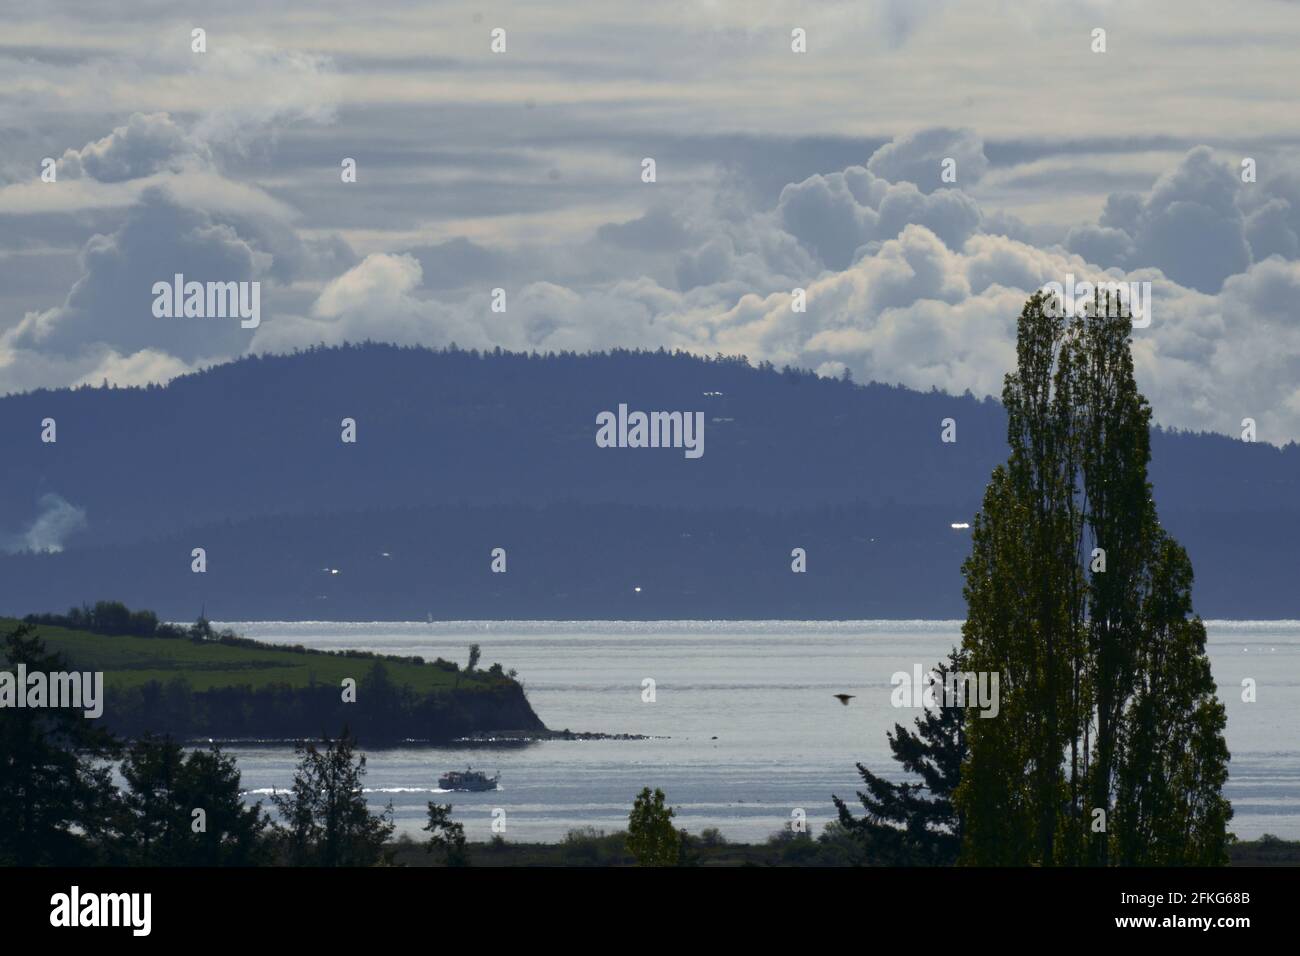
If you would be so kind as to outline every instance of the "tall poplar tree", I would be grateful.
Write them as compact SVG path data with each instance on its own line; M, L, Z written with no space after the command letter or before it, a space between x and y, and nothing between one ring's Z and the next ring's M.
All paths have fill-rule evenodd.
M971 554L963 567L968 608L961 651L969 669L1000 673L1002 707L998 718L967 722L968 755L954 800L964 819L962 860L973 864L1149 864L1225 862L1231 809L1222 795L1228 754L1221 735L1225 720L1204 651L1204 629L1191 604L1192 569L1185 553L1159 526L1148 477L1150 409L1134 382L1128 311L1098 292L1084 313L1068 319L1060 301L1037 293L1026 304L1018 322L1016 371L1007 376L1002 398L1008 414L1009 460L995 469L973 528Z

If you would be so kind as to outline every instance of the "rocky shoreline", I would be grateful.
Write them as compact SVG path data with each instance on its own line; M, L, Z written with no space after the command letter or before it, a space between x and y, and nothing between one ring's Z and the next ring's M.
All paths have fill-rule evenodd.
M463 744L511 744L528 743L549 740L636 740L669 739L667 737L625 733L575 732L567 729L561 730L532 730L477 732L456 738L452 743Z

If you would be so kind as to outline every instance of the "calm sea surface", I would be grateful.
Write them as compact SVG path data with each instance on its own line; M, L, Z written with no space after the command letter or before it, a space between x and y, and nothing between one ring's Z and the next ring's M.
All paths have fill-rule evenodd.
M549 728L652 735L652 740L548 741L514 749L428 747L368 750L366 787L374 808L392 800L399 831L420 839L427 801L452 802L470 840L490 839L493 809L504 809L507 840L556 842L572 828L622 829L635 794L644 786L661 787L678 811L678 824L693 832L712 825L733 841L757 841L783 827L797 807L804 811L814 833L834 817L831 793L855 802L856 761L900 780L884 734L896 721L910 725L915 712L890 706L892 673L933 666L959 639L959 621L869 622L481 622L399 623L223 622L251 638L328 649L353 648L465 661L470 642L482 645L482 668L494 662L516 669L536 712ZM1207 622L1212 667L1228 713L1227 742L1232 755L1227 791L1236 811L1230 828L1245 840L1266 833L1300 840L1300 622L1215 622ZM295 761L291 747L233 748L252 801L290 784ZM439 773L468 765L502 775L497 792L443 794L436 788ZM1242 679L1250 677L1258 684L1256 703L1242 703ZM655 702L642 701L644 679L655 681ZM846 707L831 696L838 692L857 695Z

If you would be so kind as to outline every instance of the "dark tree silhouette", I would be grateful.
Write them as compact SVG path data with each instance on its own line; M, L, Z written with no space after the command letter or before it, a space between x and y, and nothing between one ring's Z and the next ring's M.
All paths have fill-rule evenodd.
M428 802L428 821L422 829L430 833L426 846L426 851L432 853L437 852L442 854L448 866L468 866L468 858L463 824L452 820L451 813L453 808L451 804L442 805Z
M944 698L947 675L961 671L958 652L954 650L945 663L937 664L936 700L946 705L926 710L915 719L915 732L897 723L887 737L893 757L907 772L921 777L919 782L894 783L879 776L860 763L856 766L868 790L857 794L865 813L856 819L845 802L833 795L841 826L862 844L865 862L882 865L951 865L957 861L961 843L961 818L951 800L960 780L961 764L967 753L965 741L965 709Z
M394 830L391 802L382 814L371 814L364 796L365 756L354 757L355 742L346 727L337 739L322 739L319 747L314 743L300 743L297 748L299 763L289 792L273 794L272 801L282 818L276 825L285 860L292 865L329 866L370 866L381 861L385 843Z
M0 864L25 866L46 865L62 866L90 864L99 861L117 798L106 761L119 753L116 741L93 719L85 717L84 709L0 707ZM15 671L24 664L27 674L65 672L73 670L61 655L49 653L28 625L20 625L0 638L0 656L4 669Z
M254 865L264 862L267 848L264 839L270 821L259 804L248 808L241 799L240 775L233 757L222 754L218 747L186 753L172 738L148 735L130 743L120 770L127 785L118 826L122 859L129 864L156 866L189 866Z

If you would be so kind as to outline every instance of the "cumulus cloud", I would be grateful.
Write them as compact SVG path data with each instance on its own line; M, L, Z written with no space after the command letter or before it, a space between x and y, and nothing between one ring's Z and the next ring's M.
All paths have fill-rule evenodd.
M897 139L879 148L869 159L866 168L878 177L894 182L905 181L915 185L923 192L931 192L942 186L941 171L944 160L952 158L957 182L965 186L977 184L989 168L982 139L971 129L928 128Z
M563 250L500 246L463 237L356 258L346 243L324 236L300 237L291 210L261 207L261 191L185 165L197 155L160 117L145 118L76 153L87 176L142 176L140 197L114 232L94 237L83 252L84 274L59 307L28 315L14 332L0 339L0 384L14 381L16 352L41 359L25 366L70 381L166 379L216 356L372 339L407 344L548 351L664 346L711 354L718 351L870 380L996 396L1014 356L1015 321L1026 297L1047 282L1075 276L1153 283L1154 323L1133 336L1139 380L1163 424L1236 433L1241 417L1255 417L1267 441L1300 437L1300 339L1289 312L1300 285L1297 245L1300 182L1281 175L1244 192L1235 171L1205 148L1192 149L1146 192L1112 193L1097 220L1060 228L1061 244L1038 243L1015 217L983 209L974 194L988 166L981 140L968 130L929 130L896 139L859 164L787 184L766 209L723 187L676 202L659 198L641 215L593 226L588 241ZM148 313L148 288L176 271L198 280L260 277L295 294L251 336L235 322L213 326L154 319ZM959 186L936 188L940 161L956 158ZM542 277L560 260L583 265L561 281ZM506 312L491 309L493 286L506 289ZM806 289L807 311L790 308L795 287Z
M210 163L211 156L206 144L183 129L166 113L134 113L125 125L117 127L108 135L79 149L68 149L59 161L60 174L70 178L77 178L84 175L101 182L110 183L145 177L164 170L179 171L190 163Z
M80 252L81 274L59 305L29 313L0 337L0 388L14 390L44 385L107 381L123 384L166 380L194 366L199 359L223 360L244 352L253 335L231 319L155 318L152 313L154 283L171 281L177 273L194 282L270 282L263 303L275 314L276 288L337 275L357 262L350 246L338 236L301 237L295 227L296 212L260 189L224 177L205 136L184 128L165 113L135 114L107 136L64 154L60 162L62 178L57 187L23 184L0 189L0 213L29 231L42 215L105 204L126 206L114 230L91 236ZM274 104L255 117L256 123L281 114L286 107ZM207 124L207 135L223 126Z
M1298 256L1300 230L1300 172L1277 163L1280 168L1271 171L1262 178L1258 189L1253 188L1244 190L1239 203L1247 214L1247 235L1254 258L1257 262L1274 254L1290 259Z
M0 393L7 394L47 388L108 383L119 386L142 385L152 382L161 383L227 356L213 356L210 361L199 360L194 363L186 363L164 352L151 349L128 355L124 355L105 345L89 345L76 355L61 355L35 349L14 349L6 347L0 341Z
M1245 272L1250 264L1275 255L1294 260L1300 252L1300 182L1286 173L1255 183L1242 183L1239 169L1217 158L1208 146L1198 146L1188 151L1176 167L1160 176L1147 194L1128 192L1111 194L1097 223L1076 225L1067 234L1065 246L1097 265L1130 269L1154 266L1180 285L1211 293L1219 291L1230 277Z
M456 312L436 298L420 298L423 269L414 255L374 253L325 285L306 315L295 314L279 316L259 329L250 347L257 352L283 351L307 343L339 344L349 341L377 340L406 345L444 346L453 342L466 347L488 345L488 339L480 325L471 316L467 306ZM484 300L483 311L489 311Z
M187 363L165 352L150 348L124 355L107 348L92 355L93 366L72 384L76 386L83 385L96 386L107 383L117 387L141 386L152 383L165 383L181 375L189 373L208 363L203 360Z
M852 262L862 248L894 237L908 224L922 224L956 249L979 227L980 211L974 200L960 190L942 190L926 195L910 182L890 183L860 165L836 173L812 176L802 182L784 187L776 208L782 227L813 252L828 269L842 269Z
M64 355L76 354L91 345L105 345L124 353L153 348L185 360L205 355L234 355L246 348L250 334L236 320L153 317L153 284L182 273L187 281L251 281L268 269L272 257L239 235L234 228L201 211L177 204L163 189L149 189L129 211L121 227L112 234L93 236L82 251L83 273L60 306L27 315L19 325L0 340L9 349L38 349Z
M0 392L105 381L125 385L168 380L205 362L226 360L246 351L253 335L232 319L154 318L152 286L182 273L186 281L261 282L263 321L292 312L296 302L313 298L309 288L354 266L358 259L346 241L336 234L300 235L297 211L258 186L227 175L225 166L274 147L279 131L292 124L331 122L340 90L328 57L280 49L223 32L200 57L168 32L144 63L134 62L132 48L79 60L60 72L59 90L66 96L82 95L109 71L118 77L139 78L152 94L143 98L130 80L116 82L103 96L171 103L173 108L134 111L104 136L61 153L56 185L23 177L0 189L0 217L5 233L24 237L63 236L71 222L103 224L79 249L80 274L58 303L0 321ZM28 64L39 73L45 65Z
M680 249L690 239L687 230L670 209L662 205L654 207L642 216L626 222L603 224L597 231L598 238L629 249L644 251L659 251Z
M1248 215L1246 220L1245 233L1254 259L1258 261L1276 255L1286 259L1300 258L1300 239L1293 224L1292 207L1288 199L1272 198Z
M1277 257L1249 265L1212 294L1177 282L1157 267L1100 270L1094 259L1062 247L1042 247L1002 234L941 235L928 225L885 216L890 195L907 199L917 219L934 209L924 203L937 197L882 180L860 166L787 187L776 211L712 224L691 223L699 244L680 255L675 289L647 277L581 288L534 281L509 291L507 313L492 313L486 288L456 302L421 295L421 266L410 256L373 256L325 288L312 310L311 324L293 328L279 346L314 340L338 341L374 337L414 343L548 350L660 345L711 354L718 350L839 375L847 368L858 381L876 380L997 396L1006 370L1014 364L1015 322L1024 301L1036 288L1072 273L1081 279L1151 282L1155 320L1133 337L1139 379L1163 424L1236 433L1241 417L1256 417L1263 437L1279 442L1300 435L1300 335L1290 318L1290 304L1300 292L1300 264ZM1140 197L1133 223L1176 202ZM855 250L840 268L822 264L829 249ZM793 284L807 289L807 311L799 314L791 308ZM1118 226L1097 226L1097 240L1123 244ZM775 275L771 263L812 269L798 278ZM763 280L752 284L736 280L742 260ZM812 260L789 256L791 242L814 253ZM814 210L838 209L841 220L818 219ZM261 345L277 334L273 328L258 336Z

